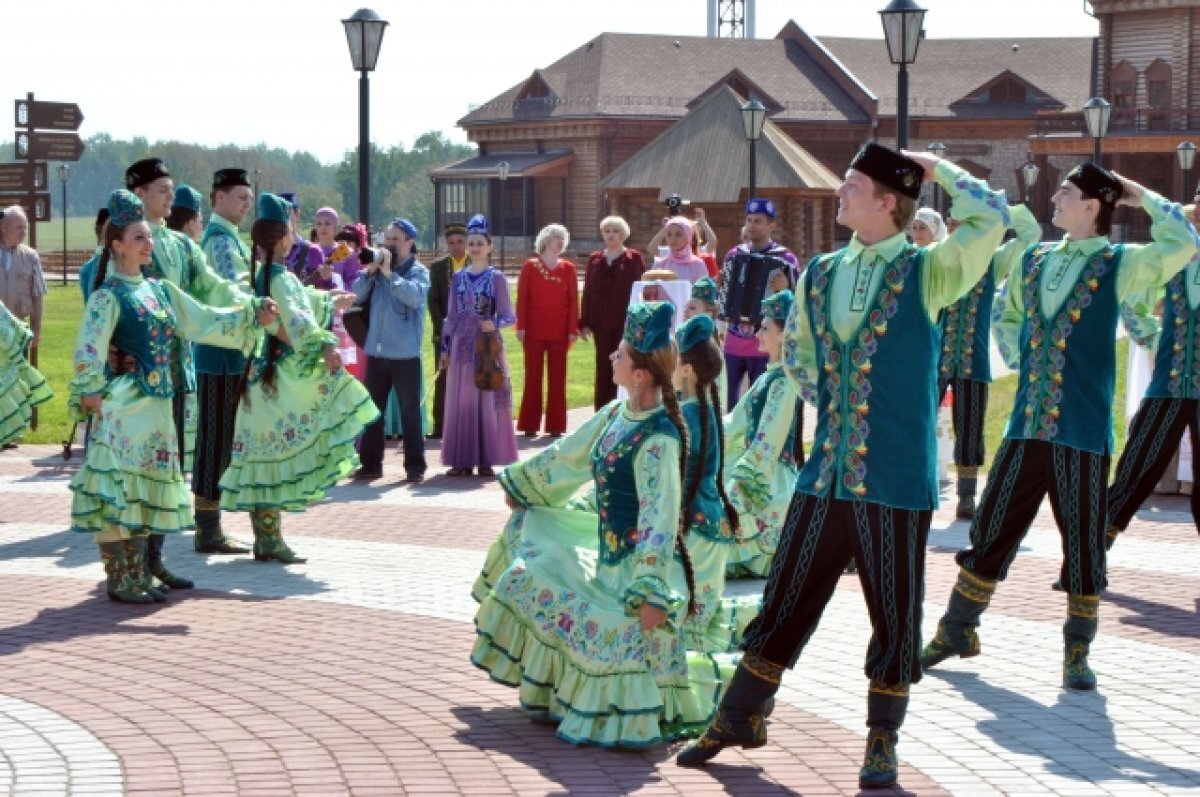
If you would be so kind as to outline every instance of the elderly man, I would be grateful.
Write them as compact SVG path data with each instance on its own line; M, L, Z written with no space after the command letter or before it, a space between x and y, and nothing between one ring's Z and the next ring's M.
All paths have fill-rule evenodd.
M33 335L29 345L31 362L36 363L36 348L40 340L43 312L43 299L46 288L38 253L24 243L30 224L24 210L18 204L4 209L0 217L0 300L15 317L29 324ZM3 448L16 448L15 443L9 442Z
M369 324L365 350L367 357L365 384L381 414L386 411L389 391L395 391L401 414L404 456L405 483L423 482L426 465L420 405L421 363L420 353L422 340L426 299L430 287L429 272L413 255L417 230L411 221L397 217L385 231L386 248L378 251L379 261L369 263L353 289L360 302L369 302ZM381 477L384 442L384 422L382 416L364 430L360 448L361 467L354 477L362 481Z

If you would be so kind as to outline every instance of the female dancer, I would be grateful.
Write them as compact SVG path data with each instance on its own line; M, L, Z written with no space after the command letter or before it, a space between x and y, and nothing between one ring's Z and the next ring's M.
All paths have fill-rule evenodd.
M275 323L274 305L256 299L229 310L216 310L200 304L168 281L143 278L142 266L150 264L153 242L141 200L128 190L117 190L109 198L110 217L95 282L76 341L69 407L75 420L96 415L83 465L71 482L73 529L94 534L106 571L109 598L137 604L165 600L165 592L153 583L145 566L146 535L177 532L194 526L189 492L180 468L180 432L173 417L172 399L178 386L171 364L177 360L176 350L187 341L251 351L258 338L259 322ZM110 341L119 349L122 373L106 374Z
M474 592L482 601L475 620L478 635L471 660L498 682L518 687L521 705L537 720L557 725L557 737L573 743L621 747L644 747L696 732L698 719L710 713L719 687L711 660L689 671L683 622L695 605L679 500L684 466L685 426L670 379L678 359L670 331L674 307L662 302L631 306L622 342L612 356L615 381L629 392L629 399L610 403L577 430L529 460L506 468L499 478L514 511L507 528L493 546ZM574 491L593 480L599 514L563 508ZM672 588L681 579L688 585L686 595Z
M250 265L250 279L256 296L272 298L281 311L278 330L262 335L253 357L247 359L230 463L220 480L222 510L249 511L254 535L254 557L261 561L278 560L286 564L305 562L283 540L280 528L280 510L301 511L323 498L327 489L359 465L354 443L363 429L380 415L364 386L344 371L336 351L337 338L325 329L335 308L351 304L355 297L305 289L283 263L292 245L288 222L289 203L274 194L264 193L257 200L258 216L250 232L255 249Z
M23 433L31 418L32 408L49 400L53 394L43 375L28 363L25 356L32 333L29 326L11 314L0 301L0 446L12 442Z
M768 355L767 369L751 386L725 421L726 462L731 463L725 475L730 500L741 516L753 519L755 531L742 537L729 555L728 572L731 577L766 577L778 543L798 472L804 461L802 439L802 404L793 382L785 377L780 361L784 326L794 300L792 292L785 290L767 297L762 303L763 318L758 334L760 350Z
M451 305L443 326L443 343L439 366L448 369L447 402L445 409L442 460L451 476L470 475L474 467L483 476L495 476L493 468L517 461L516 441L512 417L511 382L503 348L500 344L498 359L505 376L503 386L498 390L480 390L474 382L476 338L482 333L496 332L501 326L512 324L515 320L504 275L488 263L493 247L486 217L477 213L468 224L468 265L454 276L451 288Z

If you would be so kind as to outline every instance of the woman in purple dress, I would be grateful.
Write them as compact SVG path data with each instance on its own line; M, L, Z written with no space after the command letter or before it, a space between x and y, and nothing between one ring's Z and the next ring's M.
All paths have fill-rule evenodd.
M482 476L494 476L494 467L511 464L518 459L512 412L511 382L506 358L501 347L499 361L506 378L500 390L479 390L474 382L476 337L515 322L506 280L501 271L489 264L493 246L486 217L477 213L467 226L467 264L452 279L449 311L443 327L441 365L448 370L442 460L452 476L470 475L475 467Z

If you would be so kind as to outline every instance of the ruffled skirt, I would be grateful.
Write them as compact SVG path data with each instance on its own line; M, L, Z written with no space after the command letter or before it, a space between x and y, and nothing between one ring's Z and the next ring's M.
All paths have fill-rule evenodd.
M20 436L28 426L32 416L32 408L49 400L53 395L48 383L41 373L27 363L23 358L0 372L0 445L8 443Z

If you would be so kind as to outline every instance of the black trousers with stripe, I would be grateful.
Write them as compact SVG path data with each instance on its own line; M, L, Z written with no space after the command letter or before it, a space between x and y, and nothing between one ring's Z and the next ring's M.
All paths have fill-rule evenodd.
M1109 524L1123 530L1127 528L1133 516L1149 496L1169 465L1185 429L1189 432L1192 445L1192 465L1194 478L1200 471L1200 402L1194 399L1146 398L1142 401L1129 429L1126 446L1118 462L1114 481L1109 490L1108 516ZM1193 490L1190 500L1194 523L1200 516L1200 490Z
M943 401L948 386L953 388L952 411L954 442L953 458L956 466L977 468L983 465L985 457L984 429L986 416L989 384L985 382L955 378L938 382L938 402Z
M802 650L814 632L848 562L854 560L872 624L872 635L866 654L865 673L870 680L893 685L915 683L922 677L919 660L926 543L933 512L898 509L878 504L795 493L764 591L762 611L748 626L741 648L777 664L794 667Z
M197 386L199 413L192 487L195 495L200 498L216 501L220 498L219 480L230 462L237 410L240 375L197 374Z
M1107 523L1107 480L1109 457L1050 442L1006 438L999 447L971 527L970 536L971 547L960 552L956 558L961 567L982 578L995 581L1004 580L1021 543L1033 522L1043 499L1048 496L1062 539L1064 559L1059 576L1068 592L1075 595L1097 595L1106 587L1105 534Z

